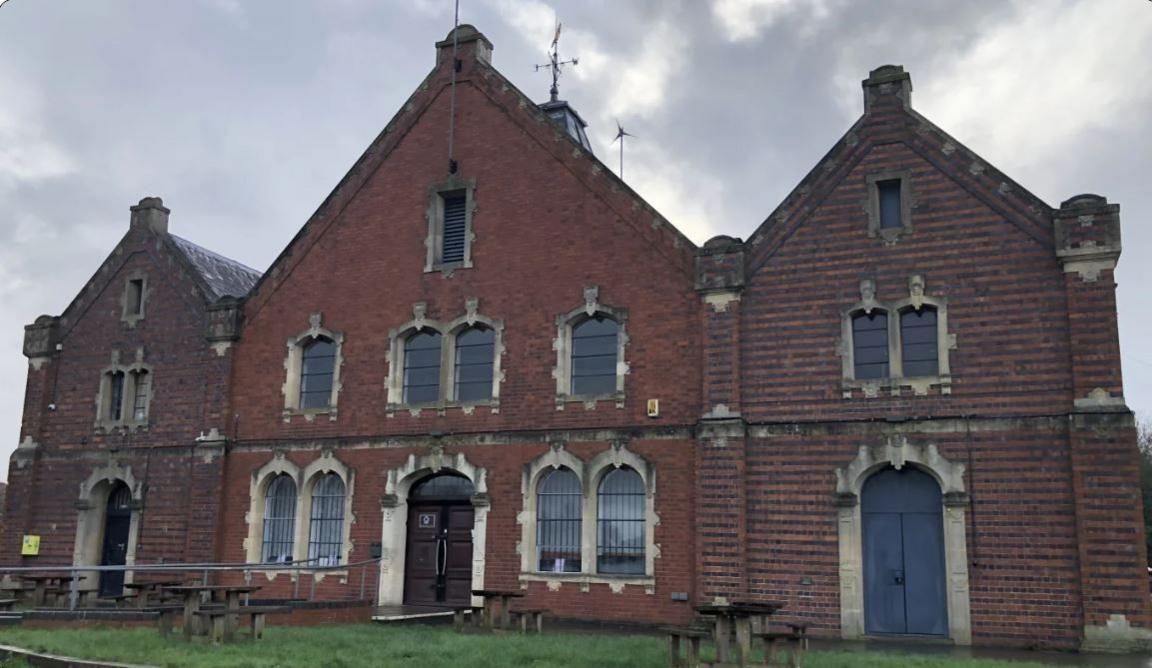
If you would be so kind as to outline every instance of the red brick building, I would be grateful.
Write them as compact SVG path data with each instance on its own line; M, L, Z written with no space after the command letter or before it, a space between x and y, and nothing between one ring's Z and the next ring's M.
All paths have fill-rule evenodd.
M435 68L263 276L168 233L168 210L155 198L133 207L131 229L66 312L26 327L30 366L21 446L13 456L2 547L4 563L22 565L183 562L350 564L381 556L370 586L379 605L468 603L470 588L521 589L529 601L563 617L656 623L689 621L695 604L724 600L781 601L786 615L831 638L921 634L967 643L1054 647L1136 647L1152 639L1134 429L1120 377L1113 271L1120 252L1118 207L1092 194L1049 207L913 110L910 78L900 67L882 66L864 81L864 114L747 241L720 236L697 248L590 152L579 116L560 100L537 106L492 67L489 40L463 25L454 69L452 38L437 44ZM361 586L349 569L303 576L319 598L348 598ZM288 572L265 572L262 594L291 596L302 586ZM24 535L42 536L39 556L19 556ZM85 586L116 589L106 575Z

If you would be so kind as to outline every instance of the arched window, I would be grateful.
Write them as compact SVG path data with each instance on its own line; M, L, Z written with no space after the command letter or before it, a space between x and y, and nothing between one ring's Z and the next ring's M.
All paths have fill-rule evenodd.
M295 482L290 475L279 474L271 482L266 490L263 524L262 561L266 563L285 563L293 561L293 549L295 526L296 495L297 491Z
M854 371L856 380L885 378L889 377L888 316L884 311L874 310L870 313L858 313L852 317L852 338Z
M315 482L312 492L308 559L316 566L331 566L340 564L343 546L343 531L346 489L344 481L336 473L329 473L322 476Z
M558 468L545 475L538 484L536 513L537 521L537 546L538 554L537 567L540 572L581 572L581 541L583 496L579 479L574 472L566 468Z
M118 422L122 419L125 379L125 374L121 371L117 371L109 373L109 391L107 409L107 420L114 422Z
M919 310L909 309L901 312L900 319L903 375L909 377L938 375L939 370L938 351L937 314L936 308L925 306Z
M133 420L137 422L143 422L147 420L148 414L150 383L150 373L146 370L133 371L134 386L133 409Z
M413 335L406 340L404 346L404 382L403 387L404 403L410 404L431 403L439 400L441 349L441 334L433 331L422 331Z
M494 351L495 334L492 329L481 326L473 326L462 331L457 335L455 345L454 376L454 400L463 402L488 400L492 398Z
M325 338L316 338L306 345L303 352L300 383L300 409L327 408L331 400L336 354L336 347L332 341Z
M644 483L638 472L628 467L622 467L611 471L604 476L599 485L597 505L597 572L607 574L645 574L645 492Z
M578 396L596 396L616 393L617 388L617 366L619 326L617 322L600 314L574 325L572 332L571 363L571 394Z
M411 499L469 499L475 494L475 488L472 482L466 477L449 473L443 473L424 478L413 487L409 495Z

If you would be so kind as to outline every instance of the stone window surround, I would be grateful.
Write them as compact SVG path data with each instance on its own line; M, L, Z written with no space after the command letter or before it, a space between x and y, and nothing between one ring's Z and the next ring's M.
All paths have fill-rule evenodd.
M878 397L882 389L887 389L892 396L899 396L902 387L910 387L916 395L927 395L930 387L939 386L941 395L951 394L950 350L956 349L956 335L948 332L947 298L925 295L925 282L922 276L914 275L909 278L909 297L893 302L878 302L875 298L876 288L873 279L863 279L860 284L861 301L841 311L841 332L842 386L844 398L851 398L854 390L863 391L865 397ZM908 377L903 376L900 314L910 309L918 310L926 305L933 307L937 314L937 349L938 371L937 375ZM874 379L856 379L854 361L853 318L860 313L869 314L874 311L884 312L888 317L889 377Z
M320 456L302 468L287 458L284 452L277 452L272 459L252 474L250 481L250 507L245 516L248 532L244 544L247 564L262 564L263 528L266 492L272 481L281 474L288 475L296 483L296 502L292 552L294 561L306 561L308 557L308 545L311 527L312 491L323 475L334 473L340 477L345 485L344 518L342 529L341 564L348 564L354 543L351 537L351 526L356 522L353 510L355 471L344 464L329 450L322 450ZM314 580L321 581L324 577L334 575L346 578L348 571L344 569L313 571ZM266 577L272 581L280 572L292 578L291 572L270 570L265 572Z
M131 329L135 327L137 323L145 317L146 307L150 291L147 275L143 270L135 270L126 275L120 302L122 311L121 320ZM131 280L141 280L141 292L140 309L138 313L130 313L129 308Z
M428 231L425 243L426 255L425 273L443 271L447 276L457 269L473 267L471 250L475 236L473 228L473 220L476 207L475 196L475 179L452 175L447 181L435 184L429 187L428 203L426 213ZM443 233L443 194L464 190L466 194L465 213L465 240L463 262L443 264L440 257Z
M408 495L413 485L428 476L442 472L452 472L464 476L472 482L475 492L472 498L474 521L472 532L473 553L471 589L484 589L486 561L486 531L490 502L487 490L487 471L470 463L463 453L447 455L440 446L433 446L428 454L420 455L410 454L403 465L386 473L385 493L381 499L382 519L380 573L379 578L378 605L402 605L404 601L405 557L407 543ZM470 603L475 607L484 604L480 597L473 596Z
M521 527L521 540L518 545L521 561L520 582L547 582L550 590L558 590L564 582L578 583L582 591L588 591L590 584L608 584L614 593L621 593L626 585L643 586L648 594L655 594L655 561L660 555L660 546L655 543L655 529L661 520L655 511L656 468L645 459L630 451L624 442L615 442L607 449L586 462L566 450L563 443L551 443L549 450L524 466L522 478L522 509L516 518ZM623 466L636 470L644 482L646 491L645 516L645 571L643 575L627 574L601 574L596 572L598 489L604 475ZM568 468L580 479L583 496L581 512L581 572L571 573L539 572L537 557L537 490L545 475L559 468Z
M156 379L152 366L143 362L144 350L142 347L136 350L134 362L126 365L121 363L121 355L119 350L112 350L110 364L101 370L98 392L95 401L97 415L94 424L95 428L107 433L119 428L134 431L138 429L147 429L155 388ZM111 397L111 379L113 374L119 372L125 374L121 399L121 420L112 420L108 417ZM147 409L145 419L141 421L135 420L134 403L139 372L148 372L149 381L146 402Z
M308 421L314 420L317 415L328 415L330 421L336 421L338 414L337 404L339 393L342 388L340 377L341 368L344 360L342 347L344 340L343 333L330 330L322 327L323 313L317 312L308 315L309 328L298 335L287 339L287 352L284 364L286 375L282 390L284 399L283 418L285 422L289 422L292 416L301 415ZM300 388L304 349L309 343L321 337L332 342L336 347L333 369L332 388L328 407L302 409L300 402Z
M903 234L913 233L912 210L916 204L916 198L912 183L911 170L888 170L866 175L867 191L868 237L879 237L887 243L893 243ZM901 219L902 225L898 228L881 228L880 203L878 184L887 181L900 181Z
M76 566L97 565L101 562L108 498L115 482L123 482L129 489L132 496L128 543L125 561L125 566L134 566L135 562L144 492L143 484L134 477L130 466L121 466L114 462L105 466L94 469L90 476L79 485L79 496L74 505L78 513L72 564ZM77 572L87 578L79 582L79 590L92 591L99 589L99 571ZM133 583L134 573L129 569L125 574L124 583Z
M477 406L487 406L493 415L499 413L501 384L506 378L501 364L505 349L503 340L504 322L479 314L479 299L469 297L465 302L465 313L451 321L443 322L427 318L427 304L422 302L413 305L413 319L389 331L389 343L387 385L387 415L392 418L397 411L408 410L413 417L417 417L425 410L434 410L442 416L448 408L461 408L465 414L472 414ZM492 395L488 400L462 402L455 399L455 373L456 337L465 330L480 323L494 332ZM441 334L440 383L440 397L437 401L409 404L404 402L404 349L406 341L417 332L435 332Z
M627 332L628 311L624 308L608 306L599 302L599 286L593 285L584 288L584 305L567 313L555 316L556 336L552 344L557 356L552 375L556 381L556 410L564 410L566 403L582 402L587 410L594 409L597 402L603 400L613 400L619 410L625 407L625 378L630 372L630 366L626 360L626 352L629 339ZM572 333L575 326L598 314L608 317L618 324L617 373L616 391L612 394L596 395L571 395L571 361Z
M965 465L945 459L934 445L909 445L905 436L891 436L885 445L874 447L861 445L856 457L847 467L836 469L836 494L838 514L839 572L841 611L841 636L845 639L859 639L865 637L865 608L863 584L863 540L860 495L866 481L872 475L891 466L898 470L906 466L912 466L931 475L940 485L943 502L943 533L949 638L958 645L971 645L971 627L966 525L966 508L968 501L964 480Z

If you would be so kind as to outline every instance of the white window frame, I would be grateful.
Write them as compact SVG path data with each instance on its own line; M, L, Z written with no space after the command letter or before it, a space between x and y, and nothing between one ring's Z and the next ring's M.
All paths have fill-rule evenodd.
M286 340L287 352L284 364L286 375L282 390L284 402L283 417L285 422L289 422L293 416L304 416L309 422L319 415L328 415L330 421L335 421L338 416L338 398L342 386L340 376L344 359L342 348L345 336L341 333L327 329L322 326L323 314L318 312L308 315L309 328L297 335ZM331 341L335 347L335 355L331 393L328 406L306 409L301 407L300 394L304 350L314 341L322 338Z
M426 214L428 231L425 243L426 255L425 273L441 271L448 275L458 269L472 268L472 245L475 238L473 219L476 206L475 197L475 179L453 175L447 181L430 186ZM466 199L465 208L465 223L464 256L461 262L444 263L441 256L443 237L444 209L444 195L464 190Z

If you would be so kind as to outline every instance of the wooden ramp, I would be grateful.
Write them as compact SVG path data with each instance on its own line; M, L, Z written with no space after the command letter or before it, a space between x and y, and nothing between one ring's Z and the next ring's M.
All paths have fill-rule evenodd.
M372 619L377 622L401 622L405 621L443 618L450 620L453 614L453 608L442 606L399 605L377 607L374 611Z

